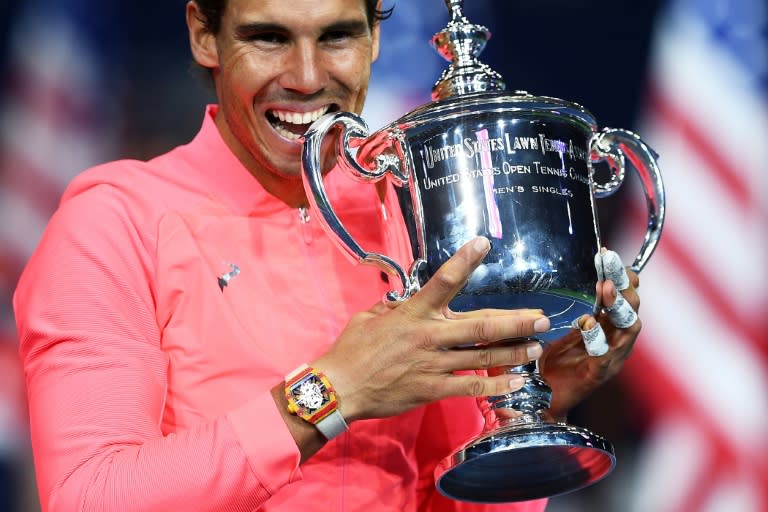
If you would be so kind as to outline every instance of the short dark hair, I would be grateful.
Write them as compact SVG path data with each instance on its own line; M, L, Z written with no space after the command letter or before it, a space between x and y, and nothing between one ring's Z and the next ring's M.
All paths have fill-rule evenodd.
M221 19L227 4L227 0L194 0L197 4L201 13L204 17L203 21L208 31L214 34L218 34L221 24ZM382 9L377 9L378 0L364 0L368 22L371 28L374 24L390 17L394 8Z

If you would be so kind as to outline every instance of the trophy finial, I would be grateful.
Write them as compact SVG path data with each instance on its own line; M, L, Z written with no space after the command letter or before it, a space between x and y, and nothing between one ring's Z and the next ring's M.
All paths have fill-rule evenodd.
M432 99L436 100L476 92L505 90L505 85L503 79L499 73L477 59L491 35L490 31L484 26L471 23L465 16L463 12L463 0L444 0L451 18L445 29L434 35L431 41L437 50L450 64L432 89Z
M448 9L451 16L451 21L456 20L459 18L464 18L463 11L463 0L445 0L445 3Z

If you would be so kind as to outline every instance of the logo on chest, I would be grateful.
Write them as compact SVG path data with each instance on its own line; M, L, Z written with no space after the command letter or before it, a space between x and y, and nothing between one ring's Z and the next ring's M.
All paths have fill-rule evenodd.
M229 266L231 270L219 276L218 277L218 285L223 293L225 287L229 285L229 282L240 274L240 269L236 264L230 263Z

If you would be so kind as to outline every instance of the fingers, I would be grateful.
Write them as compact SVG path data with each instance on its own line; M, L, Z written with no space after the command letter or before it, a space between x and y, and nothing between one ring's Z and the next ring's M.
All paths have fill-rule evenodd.
M472 316L468 315L462 317L434 323L430 332L430 337L427 344L439 348L451 348L468 344L488 344L508 339L529 337L541 332L545 332L551 327L549 318L540 313L527 313L513 312L507 315Z
M434 325L430 338L436 340L435 347L448 348L469 343L490 343L505 339L529 336L549 329L549 320L544 317L542 310L503 310L487 309L469 312L452 312L447 305L464 286L472 273L482 261L490 249L490 243L486 237L477 237L462 246L452 257L447 260L412 299L402 305L419 318L450 319L451 323Z
M598 279L602 281L608 280L613 281L617 289L620 291L626 290L630 285L628 274L619 256L616 252L607 250L606 248L602 248L595 256L595 265L598 275Z
M483 376L476 374L470 374L452 375L444 381L444 389L440 390L440 394L446 397L453 396L467 396L480 397L504 395L521 389L525 382L524 378L518 374L511 373L490 377Z
M538 315L540 316L544 314L542 309L522 309L506 310L502 309L486 308L487 309L474 310L462 312L457 312L451 311L451 318L457 319L484 318L494 316L508 316L531 315Z
M588 315L584 315L573 322L573 327L579 329L587 352L591 356L598 357L604 355L608 352L609 347L606 336L600 324L592 317Z
M637 273L624 267L620 255L603 247L595 257L595 266L598 276L598 281L611 282L614 284L615 290L605 290L607 293L602 298L601 303L607 307L613 304L611 298L616 296L616 290L622 293L626 299L630 301L630 304L636 311L639 307L639 297L636 292L635 288L639 287L639 278ZM599 294L597 298L601 298Z
M636 285L631 282L630 277L618 254L603 247L596 257L596 268L599 278L602 274L604 283L598 283L596 289L598 300L604 307L612 324L620 329L624 329L633 325L638 319L636 311L639 306L639 297L634 289ZM640 284L636 274L632 271L634 283Z
M484 369L522 365L539 358L543 351L540 343L536 342L521 343L517 342L503 345L492 345L476 346L464 349L445 350L441 354L439 364L451 371Z
M447 311L448 303L465 284L471 274L481 262L490 249L490 242L485 237L478 237L464 244L452 257L448 259L428 281L416 296L410 302L412 307L421 307L434 311Z
M627 270L616 252L602 248L595 257L595 266L599 280L596 286L596 292L598 311L602 310L612 325L619 329L630 329L635 331L639 325L637 311L639 307L640 300L635 289L639 284L639 279L636 273ZM579 329L587 352L593 356L602 356L608 352L610 345L601 325L592 317L586 315L576 320L573 327Z
M618 294L612 306L605 308L609 319L613 325L621 329L625 329L634 325L638 319L638 315L626 299L620 294Z

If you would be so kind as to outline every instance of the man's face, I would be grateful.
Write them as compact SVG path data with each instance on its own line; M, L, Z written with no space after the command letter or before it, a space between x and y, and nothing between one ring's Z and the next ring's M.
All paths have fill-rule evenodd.
M203 60L195 53L198 62L212 69L220 108L217 124L226 142L257 177L268 172L267 178L279 182L284 179L297 180L300 176L300 158L302 146L299 138L314 120L329 111L342 110L360 113L367 91L371 63L378 55L378 26L370 30L363 0L229 0L218 35L205 39L209 52Z

